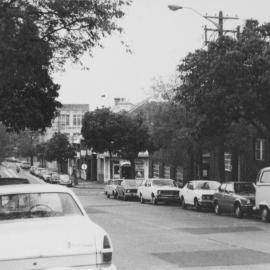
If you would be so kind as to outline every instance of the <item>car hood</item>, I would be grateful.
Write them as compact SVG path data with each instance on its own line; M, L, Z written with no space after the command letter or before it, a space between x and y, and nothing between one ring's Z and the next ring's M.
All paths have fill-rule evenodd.
M180 191L180 189L176 187L168 186L154 186L152 187L158 190L167 190Z
M40 258L54 256L63 256L83 254L89 254L96 253L96 236L100 234L103 230L84 216L75 216L71 217L60 217L17 220L13 222L0 222L0 260L4 260L30 258Z

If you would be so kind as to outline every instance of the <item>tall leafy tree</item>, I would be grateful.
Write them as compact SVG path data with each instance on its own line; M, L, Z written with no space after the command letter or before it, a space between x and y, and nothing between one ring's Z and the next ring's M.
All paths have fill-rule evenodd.
M135 177L135 165L134 160L138 157L138 153L146 150L150 150L151 145L147 127L145 125L143 119L139 116L133 117L125 112L119 113L115 113L106 107L102 109L97 109L94 111L86 113L83 119L82 132L86 145L95 151L100 153L107 152L111 155L116 154L121 157L127 159L131 162L132 172L132 176Z
M268 119L270 106L270 83L269 79L270 61L270 46L269 42L270 24L265 24L260 26L257 21L247 21L247 22L238 40L223 36L216 41L210 44L207 50L199 50L189 54L178 67L179 74L183 83L177 90L176 100L185 106L189 112L195 116L193 128L195 136L199 138L211 138L212 144L217 146L217 152L219 168L219 176L220 180L224 180L224 158L225 136L230 131L231 125L243 119L255 127L260 132L266 136L269 136L270 128Z
M68 139L66 135L61 133L55 133L53 137L46 143L46 148L45 146L46 151L45 158L49 161L57 161L59 166L60 166L60 171L62 171L63 165L63 164L67 162L69 158L74 158L75 156L75 151L74 147L70 144Z
M0 121L12 130L18 131L27 128L35 130L42 130L51 125L51 121L56 115L57 108L61 104L57 101L59 86L52 81L51 74L56 67L61 68L67 60L77 62L83 54L88 51L91 55L92 48L101 44L101 39L105 36L123 30L118 25L118 20L124 15L122 8L130 1L90 0L49 0L39 1L17 0L2 0L0 4L0 19L1 23L0 32Z
M14 146L15 146L12 139L11 134L10 134L6 131L6 127L1 124L0 125L0 163L7 157L8 157L13 154Z

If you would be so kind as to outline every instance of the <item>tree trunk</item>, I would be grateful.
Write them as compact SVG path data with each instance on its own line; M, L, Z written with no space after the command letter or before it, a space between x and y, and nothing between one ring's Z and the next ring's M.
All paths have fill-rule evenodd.
M232 169L231 173L232 177L232 181L239 181L238 176L238 155L237 151L232 151Z
M217 147L217 181L224 182L225 180L225 174L224 157L225 150L224 145L224 136L220 136Z
M131 179L135 179L135 160L134 159L130 159L131 167Z
M30 158L30 163L32 167L33 165L33 155L31 155Z
M113 166L112 161L112 154L110 150L109 153L109 157L110 171L110 179L113 179L113 167L112 164Z

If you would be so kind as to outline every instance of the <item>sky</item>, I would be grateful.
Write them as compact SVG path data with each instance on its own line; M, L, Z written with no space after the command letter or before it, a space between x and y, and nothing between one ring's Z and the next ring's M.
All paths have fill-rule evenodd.
M54 81L61 85L59 99L62 103L89 104L91 110L104 106L113 106L113 98L125 98L135 104L152 95L152 87L157 79L167 82L175 78L177 66L188 53L204 46L204 26L215 27L208 21L189 8L191 8L204 15L218 15L219 11L223 11L224 16L237 16L240 20L225 20L223 29L235 29L238 25L242 26L245 20L251 18L256 19L260 22L270 22L269 7L270 9L270 0L150 0L133 0L132 5L125 9L126 15L119 23L124 29L124 35L115 34L106 38L102 42L103 48L93 48L92 57L84 56L82 60L90 69L85 71L79 65L67 64L64 72L54 73ZM182 6L186 8L176 11L172 11L167 8L172 4ZM133 52L129 54L121 43L122 39ZM215 35L210 38L215 39Z

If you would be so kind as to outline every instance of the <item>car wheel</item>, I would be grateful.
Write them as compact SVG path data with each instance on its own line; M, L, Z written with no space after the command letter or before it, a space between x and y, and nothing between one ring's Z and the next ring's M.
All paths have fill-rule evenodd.
M141 193L140 195L140 201L142 205L143 203L144 205L145 201L143 197Z
M153 205L157 205L157 200L155 196L153 194L151 198L151 202Z
M200 211L201 209L201 208L197 199L195 199L194 204L196 211Z
M261 220L264 222L269 222L269 211L265 206L261 211Z
M182 197L181 200L181 204L183 209L187 209L187 205L186 205L184 197Z
M214 207L214 211L216 215L220 215L221 213L221 212L218 202L215 202Z
M239 203L235 206L234 211L234 213L237 218L242 218L243 216L243 212L240 204Z
M127 198L124 194L123 199L125 201L127 201Z
M108 194L106 194L107 198L110 198L110 194L106 193Z

